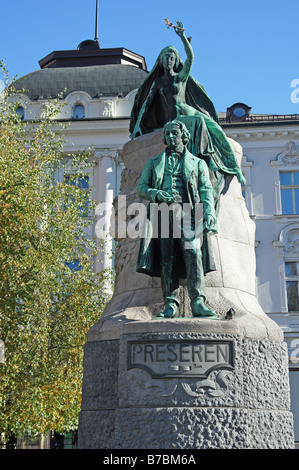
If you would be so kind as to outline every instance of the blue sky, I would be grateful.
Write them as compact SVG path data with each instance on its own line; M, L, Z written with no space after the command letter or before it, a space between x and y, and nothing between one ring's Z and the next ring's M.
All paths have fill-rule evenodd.
M151 0L147 2L134 0L99 0L99 39L102 48L124 47L144 56L150 70L158 54L163 47L170 44L178 48L184 59L185 55L180 39L173 30L166 28L163 18L168 17L173 23L177 18L184 23L187 37L191 35L195 58L192 74L205 88L215 104L217 111L223 111L236 102L242 102L252 107L252 112L275 114L299 114L299 103L291 102L291 93L297 90L299 99L299 42L298 38L299 0L293 0ZM0 58L4 59L11 75L24 75L39 68L38 61L54 50L75 49L82 40L94 38L95 0L18 0L12 1L0 0L1 23L0 34ZM292 81L296 88L291 87Z

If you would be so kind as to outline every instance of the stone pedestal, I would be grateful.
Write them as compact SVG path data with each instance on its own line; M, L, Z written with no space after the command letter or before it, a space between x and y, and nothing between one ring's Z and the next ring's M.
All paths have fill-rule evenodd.
M181 287L181 306L179 319L155 319L163 305L160 280L136 272L136 262L140 240L127 238L120 239L115 261L116 277L114 294L99 321L89 330L85 347L82 407L79 419L79 447L107 449L167 449L294 448L293 423L290 406L287 350L282 331L262 310L256 298L255 285L255 226L248 214L237 178L227 177L219 202L219 233L211 239L216 259L217 271L206 275L207 304L217 312L217 318L192 318L186 287ZM164 148L160 131L133 140L123 147L124 165L120 194L126 196L127 205L140 200L136 192L136 186L146 160L160 153ZM242 148L232 141L237 158L241 161ZM229 315L233 307L234 316Z

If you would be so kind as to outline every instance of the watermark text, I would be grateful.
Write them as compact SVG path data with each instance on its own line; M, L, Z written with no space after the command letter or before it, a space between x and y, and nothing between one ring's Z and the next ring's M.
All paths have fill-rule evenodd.
M290 98L292 103L297 104L299 101L299 79L293 79L290 85L292 89L293 87L294 89L291 93Z
M108 235L116 239L129 238L133 239L142 238L170 238L183 239L186 249L190 244L190 248L194 247L194 241L202 241L204 227L203 204L197 203L193 205L189 203L178 203L174 202L170 204L164 202L160 203L150 203L147 205L141 202L133 202L128 205L126 196L120 195L116 199L113 206L108 203L101 203L97 205L96 212L97 220L95 229L97 238L103 238Z

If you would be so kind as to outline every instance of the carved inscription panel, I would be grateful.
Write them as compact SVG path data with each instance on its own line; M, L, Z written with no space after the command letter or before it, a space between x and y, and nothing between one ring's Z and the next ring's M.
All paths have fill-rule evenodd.
M234 369L234 358L233 341L209 340L170 340L166 341L158 340L152 341L129 341L127 352L127 369L137 368L145 370L150 374L152 378L167 378L186 377L206 378L212 370L219 369L226 369L230 370Z

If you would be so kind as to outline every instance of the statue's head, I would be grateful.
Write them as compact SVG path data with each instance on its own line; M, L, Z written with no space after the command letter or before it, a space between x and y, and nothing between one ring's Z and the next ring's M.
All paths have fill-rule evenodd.
M175 72L179 72L182 66L182 60L180 55L177 49L172 46L166 46L160 53L158 57L158 63L160 68L164 69L165 67L165 61L166 57L171 55L174 59L173 69Z
M170 130L177 128L181 131L181 140L185 147L187 145L190 139L190 133L185 124L179 120L174 120L165 124L164 128L163 139L164 144L167 145L169 144L168 139L168 135Z

